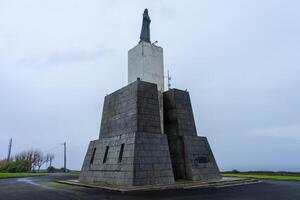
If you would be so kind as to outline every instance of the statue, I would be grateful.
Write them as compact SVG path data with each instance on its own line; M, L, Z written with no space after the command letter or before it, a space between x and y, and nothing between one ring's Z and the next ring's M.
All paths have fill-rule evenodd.
M150 38L150 26L151 20L148 14L148 10L147 7L144 11L143 15L143 19L142 28L140 36L140 42L142 41L146 42L151 43Z

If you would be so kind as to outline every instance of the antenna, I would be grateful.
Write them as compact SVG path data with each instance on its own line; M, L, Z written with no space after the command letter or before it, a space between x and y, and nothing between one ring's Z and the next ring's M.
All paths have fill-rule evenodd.
M157 39L156 41L151 44L154 45L158 43Z
M10 138L8 147L8 151L7 162L10 162L11 153L12 143L12 138Z
M168 69L167 74L168 86L168 90L172 89L171 88L171 77L169 75L169 71Z

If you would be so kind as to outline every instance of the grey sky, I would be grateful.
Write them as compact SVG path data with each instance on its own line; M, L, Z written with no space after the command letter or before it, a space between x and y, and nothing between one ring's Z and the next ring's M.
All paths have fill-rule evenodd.
M207 136L219 165L222 170L238 169L243 170L300 170L300 25L299 1L293 0L284 1L274 0L220 0L168 1L80 0L26 0L22 1L0 0L0 159L6 156L9 138L13 137L13 153L30 148L35 148L56 153L55 166L62 167L62 142L68 141L68 165L74 169L80 169L88 142L98 137L104 96L120 88L127 80L127 51L138 43L143 9L147 7L151 18L151 41L159 40L159 45L164 48L165 70L169 69L172 77L172 87L190 90L198 134Z

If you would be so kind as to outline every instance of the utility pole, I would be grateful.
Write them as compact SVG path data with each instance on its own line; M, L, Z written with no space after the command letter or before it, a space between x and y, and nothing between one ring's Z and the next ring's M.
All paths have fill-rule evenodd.
M12 145L12 138L10 138L8 147L8 151L7 162L10 162L11 151Z
M66 172L66 142L63 143L64 147L64 172Z

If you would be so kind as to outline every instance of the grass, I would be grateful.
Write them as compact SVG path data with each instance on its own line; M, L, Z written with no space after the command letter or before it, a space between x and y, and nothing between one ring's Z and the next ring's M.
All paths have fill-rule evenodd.
M300 181L300 175L296 174L280 175L274 174L270 174L256 173L258 174L253 173L249 173L245 172L246 173L240 172L238 173L222 173L222 176L227 177L236 177L245 178L262 179L269 180L286 181Z
M44 176L49 174L45 173L0 173L0 179L15 178L25 177L40 176Z
M67 173L71 174L80 174L80 171L74 170L72 170Z
M71 185L57 182L49 182L48 181L47 186L52 187L58 188L71 189L79 189L83 187Z

